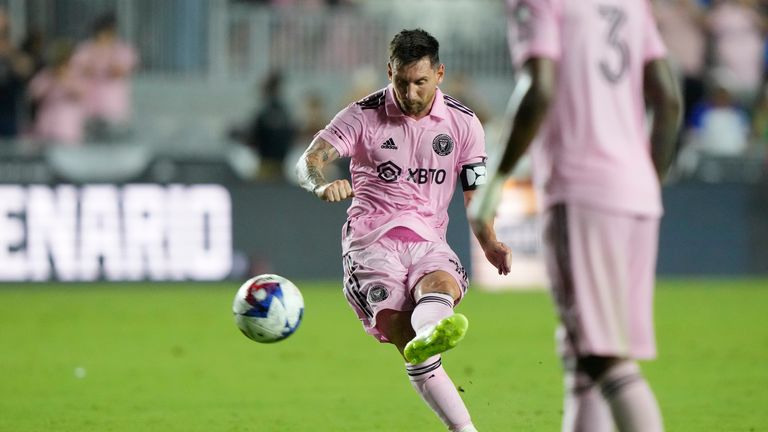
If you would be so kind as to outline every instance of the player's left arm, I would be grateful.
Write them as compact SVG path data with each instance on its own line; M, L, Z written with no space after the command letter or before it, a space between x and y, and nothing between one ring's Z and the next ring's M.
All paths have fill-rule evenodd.
M472 224L471 226L473 233L478 241L487 259L493 266L497 268L499 274L507 275L510 270L511 250L502 242L498 241L493 225L493 221L481 224ZM464 201L465 207L467 209L476 191L472 189L467 190L465 186L464 195ZM466 173L462 173L462 183L466 183L464 181ZM463 170L468 168L461 168Z
M460 151L457 168L462 188L465 208L469 206L477 189L486 182L487 177L486 158L486 140L482 124L477 117L473 116L466 131L460 138ZM499 274L508 274L510 265L510 250L505 244L497 240L493 222L492 221L481 226L471 226L473 233L478 241L488 261L497 269Z
M660 181L663 181L673 161L674 157L677 138L682 120L682 101L676 78L667 60L663 59L656 59L646 63L644 70L644 95L647 107L653 114L653 120L650 134L651 152L653 163Z

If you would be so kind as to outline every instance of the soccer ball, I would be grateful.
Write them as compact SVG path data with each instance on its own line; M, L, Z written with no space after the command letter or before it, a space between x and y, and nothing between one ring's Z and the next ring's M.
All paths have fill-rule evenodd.
M252 278L242 284L234 298L233 311L235 323L244 335L257 342L264 343L276 342L286 338L295 332L302 320L304 305L303 298L298 288L286 278L272 274L263 274Z

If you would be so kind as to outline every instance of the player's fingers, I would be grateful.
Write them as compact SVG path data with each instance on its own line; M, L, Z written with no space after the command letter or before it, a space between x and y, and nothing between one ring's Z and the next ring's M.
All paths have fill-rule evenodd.
M340 194L338 188L334 185L332 188L332 197L333 197L332 201L335 202L340 201L341 199Z
M334 201L340 201L346 198L345 195L345 187L344 183L347 182L344 180L337 180L333 182L332 186L334 190Z
M505 275L509 273L510 261L510 257L511 253L509 249L504 245L500 243L500 247L496 250L495 261L494 263L499 275Z

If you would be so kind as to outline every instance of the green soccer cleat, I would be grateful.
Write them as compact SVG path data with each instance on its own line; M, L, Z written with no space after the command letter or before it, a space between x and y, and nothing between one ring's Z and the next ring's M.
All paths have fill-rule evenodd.
M444 352L455 347L461 341L465 335L468 327L468 320L463 314L457 313L441 320L432 328L419 334L407 344L404 350L405 359L412 364L417 364L425 361L430 357Z

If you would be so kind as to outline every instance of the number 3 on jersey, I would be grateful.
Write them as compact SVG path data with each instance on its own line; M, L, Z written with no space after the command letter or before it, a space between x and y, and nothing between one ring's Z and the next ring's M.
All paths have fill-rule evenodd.
M622 35L626 18L624 10L619 7L611 5L599 5L598 12L601 18L606 22L607 26L606 42L610 50L611 55L602 59L598 65L603 75L610 83L614 84L621 80L628 68L629 64L629 51L628 46Z

